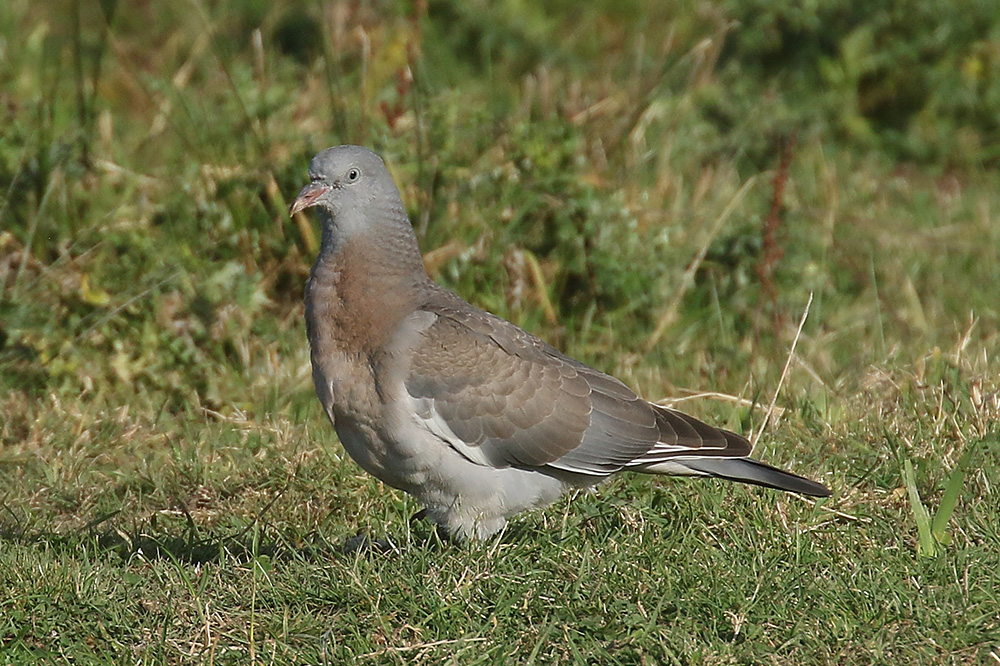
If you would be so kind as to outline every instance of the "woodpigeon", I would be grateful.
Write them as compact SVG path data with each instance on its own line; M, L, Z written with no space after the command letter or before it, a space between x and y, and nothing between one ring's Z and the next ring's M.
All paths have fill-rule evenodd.
M315 206L322 224L322 244L305 289L306 323L316 392L346 451L366 471L391 486L409 492L425 506L426 514L455 539L484 538L499 531L515 513L548 505L569 489L595 484L620 471L723 478L818 497L831 494L825 486L752 459L749 440L671 409L647 402L620 381L571 358L513 324L473 306L431 280L425 270L417 240L397 188L380 157L366 148L344 145L321 151L309 164L310 180L291 206L291 214Z

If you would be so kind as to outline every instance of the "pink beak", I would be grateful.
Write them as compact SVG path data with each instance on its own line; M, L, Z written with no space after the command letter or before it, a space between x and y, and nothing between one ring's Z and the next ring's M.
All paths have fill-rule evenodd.
M292 216L315 204L320 197L331 189L329 186L316 182L312 182L304 186L293 203L290 208L289 214Z

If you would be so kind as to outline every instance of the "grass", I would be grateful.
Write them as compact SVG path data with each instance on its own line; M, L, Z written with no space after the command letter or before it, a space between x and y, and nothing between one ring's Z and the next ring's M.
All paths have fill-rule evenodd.
M928 1L905 28L910 50L873 38L894 15L839 10L837 22L762 1L771 11L748 17L736 3L593 3L581 11L431 1L415 10L394 5L74 2L58 15L43 4L14 0L0 7L0 613L0 663L614 663L979 664L1000 660L1000 385L1000 224L991 71L999 27L977 8L957 17ZM697 415L757 436L760 457L827 483L835 495L823 502L712 482L624 477L516 521L498 539L460 546L440 543L411 499L365 476L344 454L312 395L300 297L315 243L314 230L284 215L313 152L341 141L363 143L383 153L404 194L434 278L656 399L719 392L680 404ZM926 95L889 102L870 74L896 86L904 66L927 86ZM789 27L830 26L818 53L789 38L779 49L767 40ZM385 550L344 548L358 533L392 542Z

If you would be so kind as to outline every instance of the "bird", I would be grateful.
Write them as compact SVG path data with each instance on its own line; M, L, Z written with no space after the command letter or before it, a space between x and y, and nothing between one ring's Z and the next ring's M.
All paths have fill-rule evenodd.
M425 270L418 241L395 182L379 155L362 146L342 145L323 150L309 162L309 179L290 207L290 216L315 207L321 224L321 244L305 287L305 317L315 391L346 452L362 469L388 485L413 495L424 507L422 511L452 540L485 539L501 531L514 515L551 504L569 490L593 486L620 472L721 478L816 497L830 496L828 487L749 457L752 445L745 437L644 399L618 379L585 365L508 321L480 309L433 281Z

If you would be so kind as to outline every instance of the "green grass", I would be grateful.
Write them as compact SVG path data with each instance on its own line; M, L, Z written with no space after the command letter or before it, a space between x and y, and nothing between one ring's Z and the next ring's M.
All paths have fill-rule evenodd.
M837 2L799 10L778 2L597 2L583 8L433 1L415 13L405 4L71 2L59 13L41 3L10 0L0 10L0 663L263 663L980 664L1000 660L1000 237L996 79L1000 27L988 2L956 15L947 2L889 3L883 13ZM384 155L404 195L434 277L475 303L508 318L655 399L716 390L679 406L744 433L761 428L810 293L814 299L757 454L832 487L824 503L722 483L627 477L517 520L498 539L459 546L442 543L426 523L408 521L419 506L363 474L344 454L312 394L301 301L316 231L285 216L313 152L341 142L363 143ZM344 548L359 533L392 542L389 550Z

